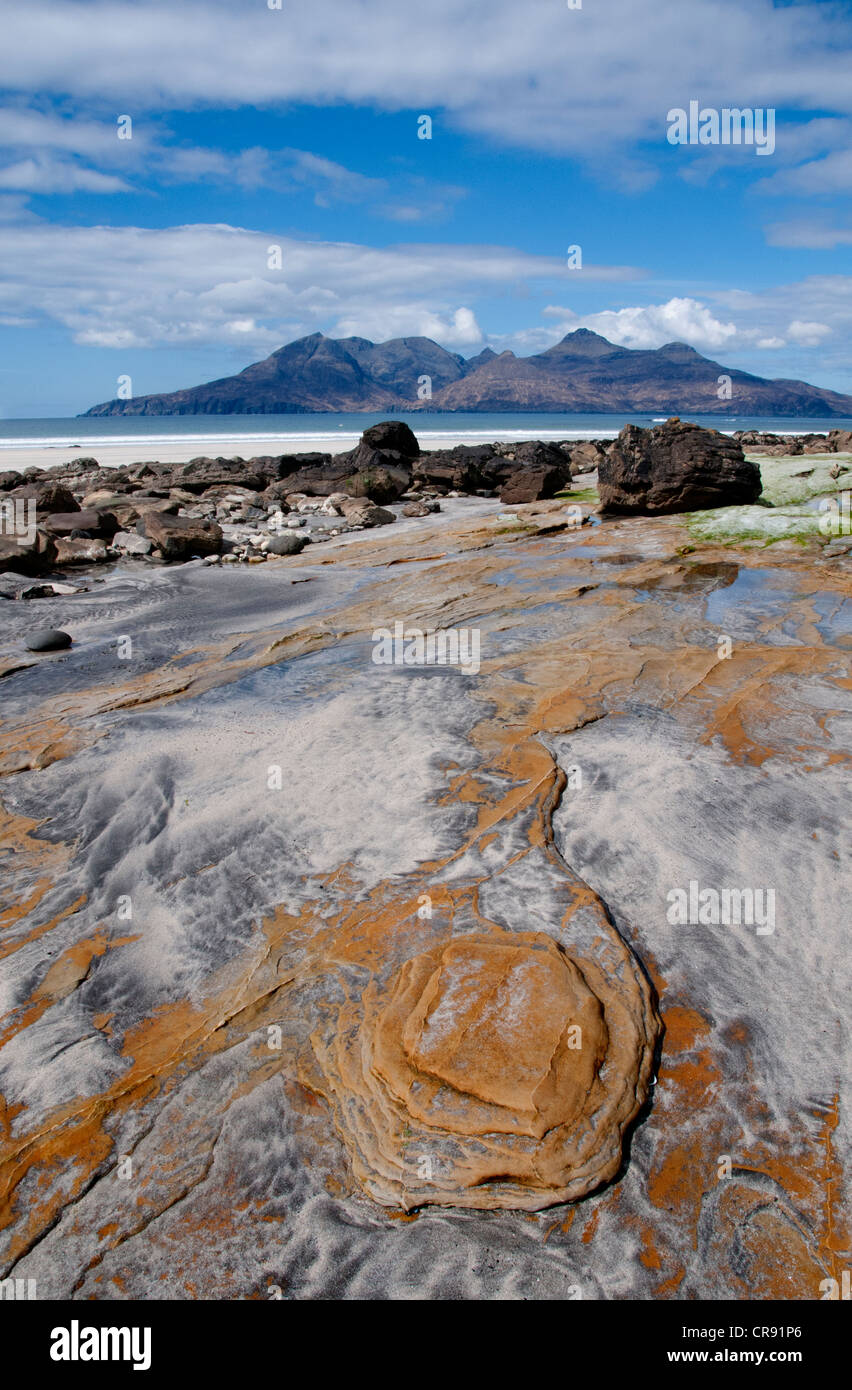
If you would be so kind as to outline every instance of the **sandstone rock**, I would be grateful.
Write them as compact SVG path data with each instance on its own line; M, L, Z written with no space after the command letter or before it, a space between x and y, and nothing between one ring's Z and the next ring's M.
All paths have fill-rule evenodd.
M163 513L147 512L137 524L137 532L149 538L167 561L185 560L197 556L203 556L219 552L222 542L222 531L216 522L201 519L169 515Z
M313 1034L312 1043L357 1177L377 1202L406 1209L428 1204L534 1210L579 1198L614 1176L621 1163L623 1134L647 1098L658 1026L649 988L640 969L583 971L547 934L537 932L495 933L470 933L410 958L383 989L374 981L364 993L352 992L329 1029ZM420 1172L410 1155L427 1154L430 1172Z
M105 540L100 538L82 538L59 536L55 542L55 558L57 566L101 563L109 559Z
M738 442L715 431L673 419L650 430L627 424L599 465L598 486L602 510L617 513L668 513L754 503L762 491L758 465L746 460Z
M409 518L420 518L431 514L432 509L424 502L408 502L402 509L402 516Z
M555 467L550 465L540 468L523 469L512 474L501 490L500 499L502 503L513 505L541 500L553 497L564 485L569 475L567 465L561 464Z
M45 652L69 648L72 644L72 639L67 632L55 629L46 629L31 633L25 640L25 644L28 650L36 652Z
M839 429L829 431L828 438L831 447L834 452L852 452L852 431Z

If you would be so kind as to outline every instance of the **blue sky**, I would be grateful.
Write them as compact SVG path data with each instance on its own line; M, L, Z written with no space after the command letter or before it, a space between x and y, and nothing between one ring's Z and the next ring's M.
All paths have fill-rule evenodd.
M529 354L583 325L634 348L682 340L723 363L774 377L799 377L852 394L852 3L779 4L764 0L586 0L578 10L559 0L436 0L414 7L392 0L284 0L280 12L259 0L4 0L0 10L0 412L5 417L72 414L115 395L118 376L130 375L134 394L168 390L229 374L306 332L373 338L424 334L467 356L486 346ZM702 108L775 110L775 150L762 156L754 146L673 146L666 138L668 112L696 100ZM118 139L119 116L132 117L132 139ZM581 246L583 269L570 268L566 252ZM432 139L417 138L422 115L432 118ZM281 268L269 267L269 246L281 246Z

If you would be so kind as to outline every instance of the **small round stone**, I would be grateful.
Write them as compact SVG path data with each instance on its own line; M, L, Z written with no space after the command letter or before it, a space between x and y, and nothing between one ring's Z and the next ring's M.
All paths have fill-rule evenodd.
M69 648L72 644L72 637L65 631L54 629L46 629L31 633L26 639L25 644L28 650L36 652L45 652Z

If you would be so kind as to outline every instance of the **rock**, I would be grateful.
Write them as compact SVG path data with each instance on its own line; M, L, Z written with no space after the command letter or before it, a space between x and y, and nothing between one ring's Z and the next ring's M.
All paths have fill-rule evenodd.
M15 489L12 495L16 497L34 498L40 522L44 515L55 513L69 513L81 510L77 500L68 488L57 482L49 480L31 483Z
M422 454L412 465L413 484L439 489L444 493L453 488L472 493L482 486L493 487L506 480L515 469L515 465L496 453L494 445L461 445L446 451L432 451Z
M24 574L11 571L0 572L0 598L13 600L18 597L23 587L27 586L27 578Z
M756 464L745 459L740 443L715 431L674 419L650 430L626 425L599 466L598 485L602 511L616 513L670 513L754 503L761 494L760 472Z
M366 500L354 499L349 499L343 507L343 514L349 527L363 527L368 528L385 525L394 522L396 518L392 512L375 505Z
M28 600L46 597L63 597L86 591L88 586L72 584L60 581L50 581L29 586L18 593L17 597L23 600Z
M362 435L362 442L371 448L375 449L396 451L404 457L412 459L420 455L420 447L414 434L406 423L392 420L378 423L364 431Z
M852 452L852 431L838 429L829 431L828 435L828 439L831 449L835 452Z
M114 514L108 511L93 508L62 513L52 513L46 517L44 524L46 531L54 537L69 536L77 532L84 532L91 536L103 536L109 538L118 530L118 522Z
M558 465L524 469L514 473L500 491L501 503L514 505L551 498L564 486L568 475L568 466L563 462Z
M72 639L67 632L55 629L46 629L31 633L25 640L26 649L36 652L46 652L68 648L72 645Z
M267 554L282 556L297 554L305 547L306 541L305 536L290 533L273 537L266 546Z
M304 527L306 523L305 517L301 515L296 516L289 516L286 520L285 524L288 529L295 530Z
M424 502L408 502L402 509L401 516L408 518L420 518L431 514L432 508Z
M264 475L256 471L239 458L235 459L199 457L182 466L175 466L164 478L169 486L184 489L193 494L205 493L213 485L239 486L258 492L262 492L270 480Z
M154 511L177 515L180 503L174 499L157 497L142 493L128 494L110 494L106 492L100 492L83 499L88 504L94 496L99 499L96 505L98 511L103 510L113 516L121 529L125 529L136 522L146 511Z
M55 539L55 561L58 566L101 563L108 559L106 541L100 538L80 538L60 536Z
M596 441L577 441L561 446L569 458L572 475L596 470L601 459L606 454L606 449L602 442Z
M216 522L195 518L176 516L155 512L148 512L137 522L137 532L151 540L166 561L179 561L220 552L222 541L222 530Z
M379 505L385 505L398 500L409 487L411 480L410 474L404 469L382 464L377 454L375 465L361 469L345 480L345 489L348 496L355 498L367 498Z
M356 1176L378 1203L408 1210L424 1204L536 1210L581 1197L615 1176L621 1164L623 1134L648 1097L658 1025L649 987L635 963L620 974L611 966L588 977L547 934L520 930L513 934L477 932L438 945L407 960L383 987L352 993L338 1009L339 1019L313 1035L312 1041L339 1132L345 1140ZM429 1155L425 1172L409 1156Z
M321 506L320 511L326 515L342 515L342 504L348 500L348 494L344 492L337 492L329 495Z
M17 487L23 482L23 475L15 470L0 471L0 491L7 491Z
M124 554L144 556L149 555L153 549L152 540L133 532L119 531L112 537L112 546Z
M54 541L44 530L38 529L33 536L25 537L14 537L0 534L0 567L13 569L24 575L36 575L44 571L50 564L55 553Z

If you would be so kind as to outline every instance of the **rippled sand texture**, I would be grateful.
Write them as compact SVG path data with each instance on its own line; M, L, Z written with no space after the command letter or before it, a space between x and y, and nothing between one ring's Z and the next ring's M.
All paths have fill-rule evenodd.
M848 798L852 695L849 563L799 546L677 554L689 539L677 517L569 528L559 502L517 508L518 524L478 502L408 528L245 570L126 571L74 598L5 605L1 691L5 893L0 939L0 1274L37 1279L39 1297L812 1298L850 1262L842 1179L848 1172ZM481 673L374 665L370 633L395 624L481 629ZM775 889L775 927L669 924L668 893L689 884ZM444 1004L473 965L480 973L467 1016L478 1036L476 1076ZM34 624L68 627L76 641L70 653L35 659L15 639ZM509 975L526 990L520 1014L499 993ZM505 1051L507 1017L538 1022ZM604 1124L593 1105L623 1083ZM580 1020L586 1046L574 1053L566 1029Z

